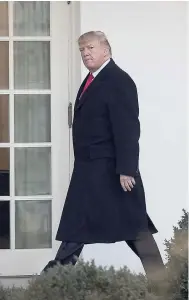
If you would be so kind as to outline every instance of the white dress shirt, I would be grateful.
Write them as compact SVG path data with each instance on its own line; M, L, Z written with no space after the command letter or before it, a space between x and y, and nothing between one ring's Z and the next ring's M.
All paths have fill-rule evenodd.
M110 61L110 59L107 59L109 60L105 61L103 65L96 71L92 73L93 77L95 78L99 73Z

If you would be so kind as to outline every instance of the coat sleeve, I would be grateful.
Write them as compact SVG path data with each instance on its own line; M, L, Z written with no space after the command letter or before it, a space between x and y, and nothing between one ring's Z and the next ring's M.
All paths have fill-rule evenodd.
M138 98L136 86L134 82L130 77L128 78L126 77L119 81L116 87L112 93L110 97L110 101L108 103L108 107L114 142L116 155L116 173L129 176L135 176L138 168L139 154L139 146L140 130L139 113Z

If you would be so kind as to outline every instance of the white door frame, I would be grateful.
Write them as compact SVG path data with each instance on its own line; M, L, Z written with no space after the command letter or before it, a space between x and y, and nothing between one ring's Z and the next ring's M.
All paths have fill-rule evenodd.
M69 8L69 18L70 22L69 31L69 57L68 55L69 61L69 98L70 100L68 101L72 103L72 113L73 115L73 110L76 97L79 87L81 83L81 58L80 53L78 47L77 40L81 34L80 30L81 26L80 9L80 2L78 1L67 1L71 4L68 4ZM72 132L72 128L70 131L70 178L72 173L73 167L74 157L73 153Z
M52 197L24 197L23 199L52 199L52 248L48 249L27 249L21 250L15 249L15 201L17 198L20 200L22 197L18 197L10 198L11 202L11 250L0 250L0 276L19 276L35 274L40 272L46 263L54 257L58 248L60 243L55 240L57 230L68 187L73 165L73 154L71 132L68 128L68 102L75 102L75 96L80 80L80 64L79 53L76 48L76 39L79 33L80 28L79 23L79 3L75 2L69 4L65 1L54 1L50 3L51 5L51 24L52 34L50 38L46 40L51 40L51 88L50 92L51 96L51 131L52 139L50 144L51 148L52 162ZM14 108L13 95L18 92L19 94L23 91L15 91L11 89L7 91L0 91L0 93L10 93L10 113L12 117L10 124L13 129L13 120ZM16 38L12 35L10 38L10 45L12 45L14 40L20 40L20 38ZM10 19L13 16L12 3L10 6ZM11 140L9 144L1 144L0 147L6 147L11 144ZM12 185L14 188L14 173L11 178ZM45 39L39 37L33 40L43 40ZM6 197L0 197L1 200ZM6 38L0 40L8 40ZM37 147L41 145L35 144ZM12 148L12 154L14 149Z

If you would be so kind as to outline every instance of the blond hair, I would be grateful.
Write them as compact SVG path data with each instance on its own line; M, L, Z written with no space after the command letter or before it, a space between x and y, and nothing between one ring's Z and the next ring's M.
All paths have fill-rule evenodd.
M83 34L79 37L78 42L80 45L83 41L84 42L89 39L98 39L100 43L104 44L108 49L109 50L109 54L112 55L112 50L108 40L106 36L103 32L99 31L90 31L88 32L87 32Z

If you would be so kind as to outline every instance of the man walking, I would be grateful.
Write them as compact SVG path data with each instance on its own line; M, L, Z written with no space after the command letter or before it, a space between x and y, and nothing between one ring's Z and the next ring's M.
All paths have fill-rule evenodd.
M125 241L141 260L144 268L149 279L154 279L160 277L165 268L153 235L157 230L146 212L145 195L139 168L139 145L140 131L138 99L136 86L130 76L116 65L112 58L111 47L103 32L95 31L83 34L78 41L79 47L84 65L89 71L79 90L75 104L73 126L73 142L75 159L73 172L56 238L62 243L54 260L49 262L44 270L47 270L58 262L62 264L70 263L75 264L83 248L84 244L99 243L114 243L120 241Z

